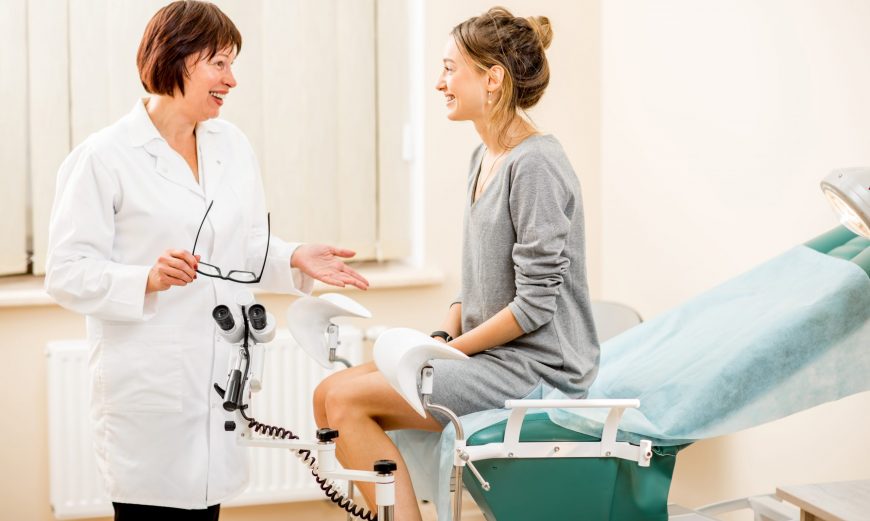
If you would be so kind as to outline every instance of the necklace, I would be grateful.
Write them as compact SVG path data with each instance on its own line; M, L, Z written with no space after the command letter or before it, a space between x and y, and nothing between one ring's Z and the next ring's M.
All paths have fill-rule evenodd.
M493 173L495 166L500 158L507 152L507 148L501 153L495 157L486 175L483 180L478 182L478 184L475 196L475 201L480 197L486 185Z

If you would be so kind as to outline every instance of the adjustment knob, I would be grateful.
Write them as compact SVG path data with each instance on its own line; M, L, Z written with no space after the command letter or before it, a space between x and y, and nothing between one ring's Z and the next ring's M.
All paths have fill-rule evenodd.
M389 474L397 470L397 465L395 461L391 460L378 460L374 462L373 469L376 472L380 474Z
M339 436L339 432L337 430L328 428L321 428L316 431L316 436L319 442L330 442Z
M225 431L230 432L234 431L236 428L236 423L233 421L225 421L224 427Z

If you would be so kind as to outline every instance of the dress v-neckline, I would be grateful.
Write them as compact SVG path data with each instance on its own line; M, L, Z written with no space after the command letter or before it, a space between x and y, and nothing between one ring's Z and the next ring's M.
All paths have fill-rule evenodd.
M475 197L480 179L483 163L487 150L485 146L482 153L474 183L471 195L471 207L474 207L484 196L489 190L496 178L500 175L510 156L519 145L505 154L503 162L495 172L494 175L490 175L489 186L483 188L480 194Z
M531 139L544 134L534 133L528 136L506 153L502 163L492 176L490 181L489 186L485 187L481 193L475 198L482 171L483 161L488 150L485 145L482 145L483 149L475 178L471 195L470 207L474 208L489 190L496 178L500 176L505 168L514 152Z

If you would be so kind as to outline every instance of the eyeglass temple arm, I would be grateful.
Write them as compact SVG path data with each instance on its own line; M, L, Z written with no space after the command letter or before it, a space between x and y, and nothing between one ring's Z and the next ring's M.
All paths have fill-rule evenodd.
M195 240L192 251L191 250L191 255L195 255L195 251L201 231L206 220L208 214L214 202L213 199L209 205L205 214L202 220L196 235Z
M269 248L271 235L270 228L270 213L267 213L267 242L266 251L264 257L263 263L261 267L261 271L257 278L257 282L260 281L264 272L268 257Z

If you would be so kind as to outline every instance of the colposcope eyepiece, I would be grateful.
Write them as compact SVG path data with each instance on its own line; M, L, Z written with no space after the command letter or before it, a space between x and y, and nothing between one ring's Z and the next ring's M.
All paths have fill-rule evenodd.
M214 308L212 315L218 326L224 331L230 331L236 326L231 312L228 306L224 305L219 305Z
M258 331L263 330L267 324L267 315L264 306L260 304L254 304L248 308L248 315L252 328Z

